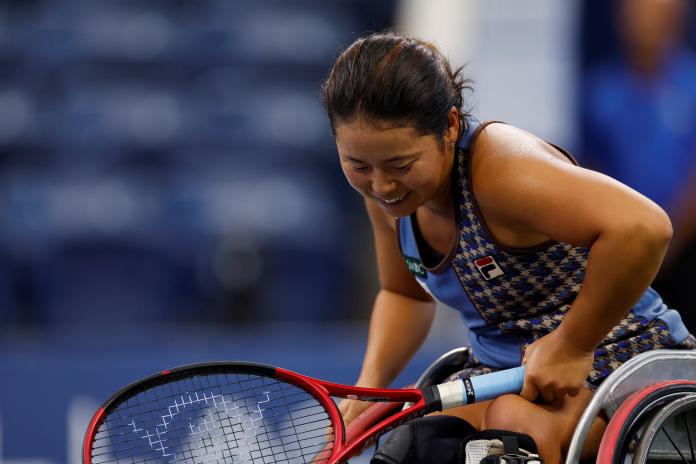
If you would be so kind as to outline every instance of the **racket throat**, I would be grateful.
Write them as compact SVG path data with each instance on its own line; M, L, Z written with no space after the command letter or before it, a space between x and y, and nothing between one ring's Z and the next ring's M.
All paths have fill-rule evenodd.
M443 410L442 405L441 397L438 388L435 386L422 389L422 393L425 406L425 414L441 411Z
M423 396L426 406L427 413L437 411L441 411L460 406L474 403L476 399L475 391L470 379L466 378L430 387L422 390Z

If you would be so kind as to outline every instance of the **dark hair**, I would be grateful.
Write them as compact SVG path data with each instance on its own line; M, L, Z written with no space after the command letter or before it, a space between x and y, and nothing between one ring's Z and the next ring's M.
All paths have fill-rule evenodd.
M448 113L453 106L459 110L460 131L465 131L469 114L464 111L462 93L464 89L470 89L471 81L463 78L461 66L453 72L448 61L437 48L431 43L390 32L380 32L359 38L338 57L328 77L322 85L321 96L334 133L337 123L350 122L357 117L411 126L423 135L443 136L448 126Z

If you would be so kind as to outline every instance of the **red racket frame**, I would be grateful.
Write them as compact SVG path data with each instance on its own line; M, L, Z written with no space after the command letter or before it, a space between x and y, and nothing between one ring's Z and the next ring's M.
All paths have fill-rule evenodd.
M96 412L88 426L83 445L83 464L92 464L91 447L94 436L110 408L119 404L125 399L152 386L164 383L173 375L184 378L188 372L192 375L208 370L213 371L221 370L225 367L237 367L255 371L264 376L274 378L294 385L310 393L326 409L334 429L333 445L327 460L327 464L336 464L344 462L359 453L368 446L381 434L393 429L407 420L425 414L426 404L421 389L379 389L350 386L321 380L280 368L254 363L222 362L211 362L184 366L164 371L128 385L111 396ZM351 428L350 437L347 434L338 408L331 396L377 402L387 405L377 410L382 412L368 416ZM405 402L415 403L410 408L391 415L387 414ZM379 422L370 424L378 416L383 416Z
M400 390L364 388L344 385L320 380L299 374L280 368L276 368L277 378L293 384L310 392L326 409L334 426L334 441L330 456L328 458L328 464L335 464L344 462L359 453L381 434L398 426L407 420L424 413L426 409L426 404L420 389L404 389ZM348 398L393 403L399 403L412 402L414 405L382 420L350 440L346 440L345 428L338 408L331 397Z

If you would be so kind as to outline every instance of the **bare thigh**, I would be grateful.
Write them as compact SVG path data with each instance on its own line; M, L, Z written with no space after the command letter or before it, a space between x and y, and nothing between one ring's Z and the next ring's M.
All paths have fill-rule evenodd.
M489 429L502 429L530 435L538 445L541 456L550 464L560 462L567 451L575 429L582 414L594 393L584 388L576 397L567 396L552 403L532 403L517 395L505 395L495 400L475 404L449 410L439 414L454 415L467 421L478 430ZM582 453L583 457L590 457L595 455L607 422L603 418L596 419L584 444Z
M540 418L545 418L544 422L550 425L546 428L550 432L555 431L558 435L558 441L562 455L565 456L580 418L595 393L587 389L582 389L576 397L567 396L557 402L549 404L537 404L543 411L536 412ZM597 417L593 423L583 446L582 455L583 459L595 456L607 423L603 417Z
M483 421L488 408L492 402L492 400L482 402L450 409L446 410L447 411L433 413L430 415L444 415L455 416L465 420L470 424L478 431L482 430Z

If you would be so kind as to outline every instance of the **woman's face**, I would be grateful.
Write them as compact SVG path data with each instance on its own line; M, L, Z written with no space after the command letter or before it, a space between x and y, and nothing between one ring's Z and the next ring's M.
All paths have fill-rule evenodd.
M452 142L456 142L457 126L440 139L432 135L420 135L413 127L395 127L385 123L366 122L363 118L357 118L351 122L338 124L335 129L335 139L343 171L350 185L364 196L380 205L383 210L393 217L400 217L409 215L422 205L427 205L447 198L453 159L453 149Z

